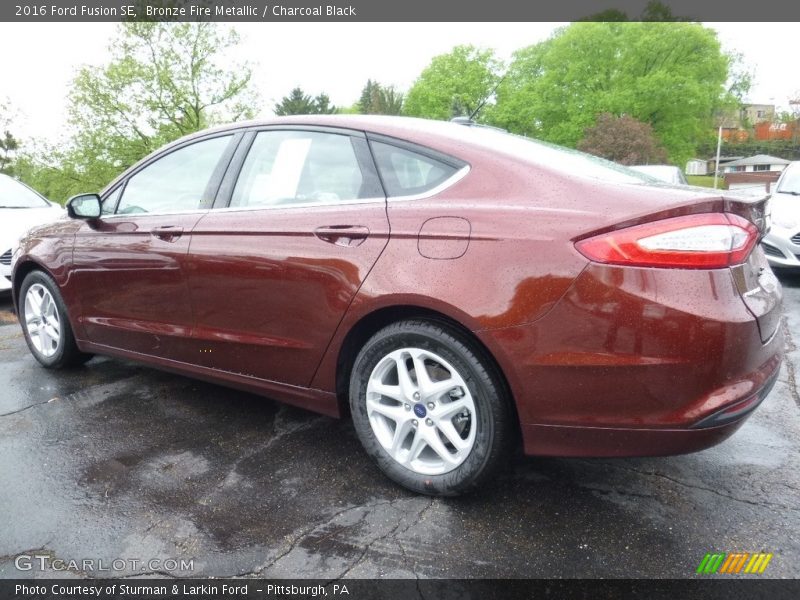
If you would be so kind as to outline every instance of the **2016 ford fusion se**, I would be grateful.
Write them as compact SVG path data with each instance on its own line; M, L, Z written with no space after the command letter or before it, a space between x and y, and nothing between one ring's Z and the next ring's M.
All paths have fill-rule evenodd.
M335 417L350 412L363 447L391 479L419 493L453 495L481 484L497 469L520 438L526 454L569 456L667 455L703 449L730 436L769 393L782 359L781 290L758 244L766 229L765 200L742 200L717 191L663 184L607 161L486 128L402 118L334 116L294 117L225 126L181 139L134 165L99 194L77 196L67 205L71 218L33 230L21 243L13 269L14 298L29 349L47 368L79 364L95 353L127 358L245 390Z

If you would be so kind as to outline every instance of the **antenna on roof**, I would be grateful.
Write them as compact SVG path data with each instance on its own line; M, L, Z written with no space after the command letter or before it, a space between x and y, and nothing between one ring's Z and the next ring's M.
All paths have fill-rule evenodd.
M484 107L490 97L494 96L499 86L505 79L506 75L503 75L499 80L492 90L491 93L486 96L468 118L471 122L476 116Z

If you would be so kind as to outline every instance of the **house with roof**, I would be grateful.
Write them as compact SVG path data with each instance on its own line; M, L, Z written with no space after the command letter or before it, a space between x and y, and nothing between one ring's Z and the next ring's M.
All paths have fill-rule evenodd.
M780 172L788 165L790 161L772 156L761 154L727 162L724 166L720 165L721 169L724 173L746 172Z
M757 155L727 162L724 166L720 165L724 175L725 187L730 190L737 190L745 194L762 195L771 191L771 186L779 179L781 172L791 161L768 155Z
M720 156L719 161L719 174L723 173L726 165L734 161L740 160L746 157L742 156ZM707 160L707 174L713 174L716 168L716 157L712 157Z

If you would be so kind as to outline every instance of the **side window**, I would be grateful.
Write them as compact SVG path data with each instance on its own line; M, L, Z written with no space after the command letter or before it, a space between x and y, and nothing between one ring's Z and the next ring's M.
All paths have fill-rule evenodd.
M272 206L316 202L334 203L366 197L364 178L357 159L350 136L307 131L281 131L260 131L255 138L243 165L233 192L230 206Z
M230 142L232 136L223 136L198 142L174 151L150 164L129 179L117 210L117 214L153 213L191 210L199 208L205 191L215 168Z
M428 156L389 144L372 140L370 144L388 196L393 197L420 194L435 188L456 173L457 168Z
M101 214L105 215L114 214L120 195L123 185L119 185L117 188L102 201Z

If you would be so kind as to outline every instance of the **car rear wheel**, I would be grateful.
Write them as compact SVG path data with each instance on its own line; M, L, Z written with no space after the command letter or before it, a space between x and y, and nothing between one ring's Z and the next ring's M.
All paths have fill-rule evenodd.
M511 435L511 413L507 396L494 366L477 345L461 332L445 324L418 320L397 322L376 333L365 345L356 359L350 380L350 404L356 431L365 449L387 476L409 489L431 495L455 495L476 487L493 475L507 452Z
M80 352L77 347L67 315L64 303L57 286L50 276L40 271L32 271L25 278L20 289L19 302L20 320L28 347L35 358L44 366L50 368L58 368L80 364L91 358L91 355Z

